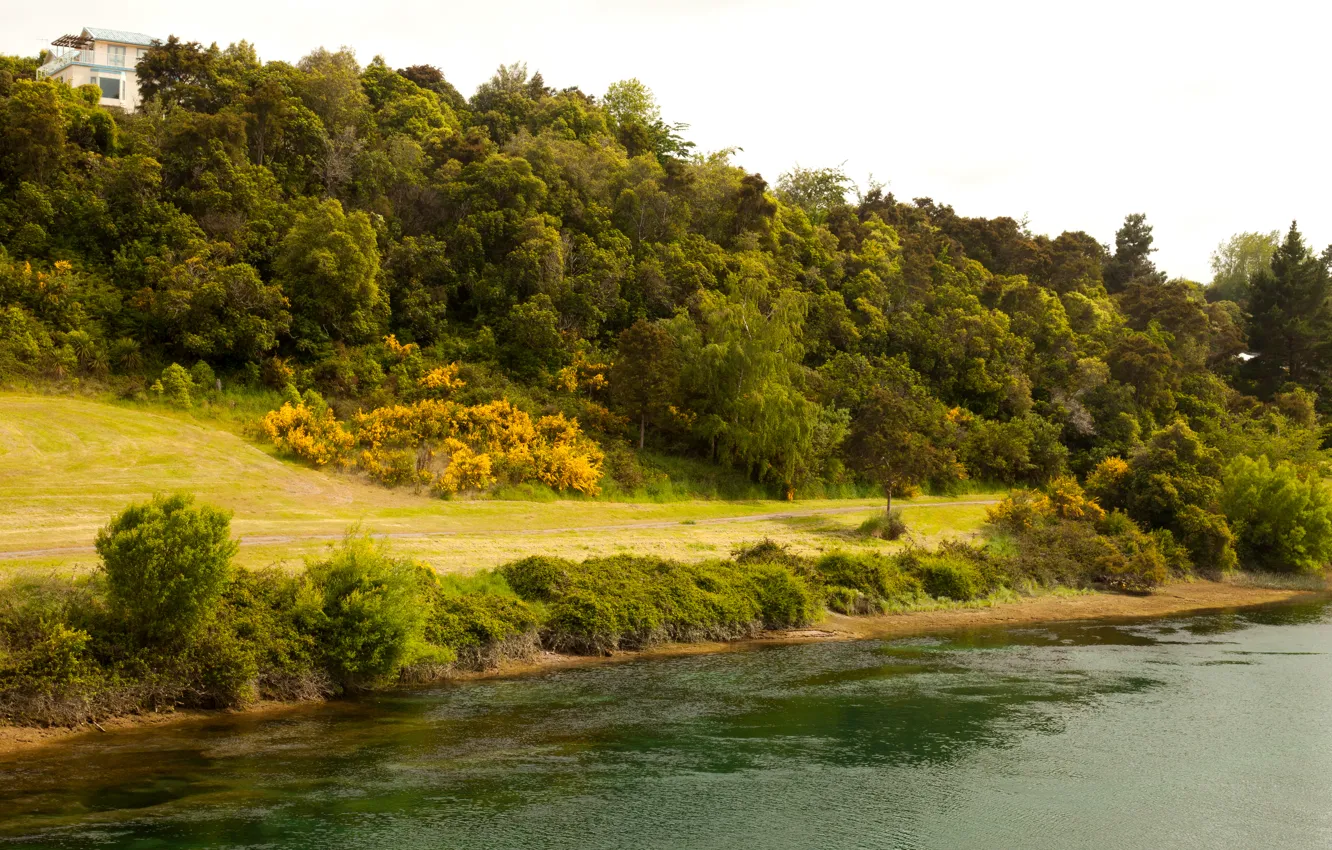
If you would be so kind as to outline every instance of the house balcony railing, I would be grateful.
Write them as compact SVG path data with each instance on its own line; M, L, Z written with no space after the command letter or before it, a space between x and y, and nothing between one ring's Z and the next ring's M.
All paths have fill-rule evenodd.
M37 68L36 77L40 79L54 75L70 65L82 62L87 62L91 63L93 58L91 50L69 50L54 52L45 64Z

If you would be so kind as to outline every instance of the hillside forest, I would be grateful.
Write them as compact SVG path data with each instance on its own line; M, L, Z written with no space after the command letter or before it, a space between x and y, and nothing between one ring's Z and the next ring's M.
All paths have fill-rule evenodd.
M99 108L97 89L35 80L36 58L0 58L0 375L7 386L97 391L187 408L240 393L263 400L254 434L312 465L352 468L387 485L421 487L448 498L519 484L590 498L651 488L670 458L731 470L777 497L956 490L972 480L1028 488L995 519L1019 532L1072 506L1132 536L1170 568L1319 570L1332 556L1325 415L1332 409L1332 247L1319 253L1297 229L1237 234L1219 246L1208 283L1174 278L1153 263L1153 230L1144 214L1128 214L1110 246L1080 231L1041 236L1015 218L969 218L930 198L898 199L882 185L857 186L840 168L792 168L771 182L734 164L735 150L701 151L663 114L647 85L630 78L595 96L508 64L467 98L430 64L393 69L378 57L363 67L349 50L316 50L295 64L261 60L245 41L223 49L173 38L149 51L137 66L146 105L135 115Z

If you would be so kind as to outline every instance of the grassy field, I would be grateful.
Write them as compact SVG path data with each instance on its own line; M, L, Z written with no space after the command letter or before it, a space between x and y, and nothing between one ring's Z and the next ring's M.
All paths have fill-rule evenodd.
M277 459L244 437L173 411L148 411L66 397L0 394L0 575L18 570L87 569L96 563L90 546L97 529L126 504L158 492L185 490L234 512L233 531L242 541L239 560L247 566L288 563L316 554L352 526L391 537L395 550L417 556L443 571L471 571L535 552L578 557L629 551L693 560L728 554L738 544L768 537L804 552L890 545L855 535L856 526L881 508L879 500L741 501L691 501L631 504L575 499L540 502L485 500L440 500L406 490L388 490L343 473L311 469ZM983 520L985 493L950 499L925 498L904 503L908 524L922 542L976 531Z

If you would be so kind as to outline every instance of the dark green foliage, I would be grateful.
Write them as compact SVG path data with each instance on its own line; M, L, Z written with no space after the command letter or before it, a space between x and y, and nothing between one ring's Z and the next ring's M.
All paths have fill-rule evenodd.
M617 354L611 379L616 401L638 426L638 448L643 450L648 421L656 427L668 419L671 405L678 401L680 365L673 338L664 327L640 320L619 335Z
M1041 485L1066 471L1068 450L1059 442L1059 426L1032 414L1004 421L977 420L968 429L958 454L974 478L1011 484Z
M902 604L912 601L925 590L917 575L903 569L899 559L879 554L852 554L839 552L826 555L816 562L816 569L827 586L845 588L861 592L871 599L884 604Z
M851 466L882 487L886 502L885 515L891 515L893 495L937 477L945 480L956 476L958 467L950 424L942 404L921 385L918 375L897 358L886 362L874 372L871 385L854 411L845 452Z
M132 637L142 646L168 645L185 641L213 612L232 573L230 561L237 547L229 538L230 515L206 505L195 506L192 495L158 496L148 503L132 505L97 533L96 548L103 562L112 609L125 620Z
M1285 239L1276 249L1267 268L1258 268L1249 280L1249 332L1251 347L1258 355L1246 365L1246 370L1256 377L1263 392L1269 396L1289 380L1320 391L1327 387L1327 370L1332 361L1332 347L1329 343L1332 327L1332 275L1329 271L1328 254L1318 257L1306 244L1293 221Z
M1149 255L1157 250L1151 246L1154 240L1151 226L1146 223L1146 215L1137 212L1126 217L1124 224L1116 234L1114 255L1105 262L1104 277L1106 289L1112 293L1122 291L1134 281L1150 285L1164 283L1165 275L1157 270Z
M505 564L498 569L515 593L524 600L546 602L550 601L567 585L569 576L576 564L565 559L546 556L531 556Z
M818 599L808 580L785 565L771 563L712 562L692 565L649 558L617 557L587 560L568 569L567 583L552 594L542 639L550 648L594 654L647 646L667 640L730 639L751 635L763 628L787 628L808 624L818 611Z
M969 560L946 554L923 556L916 559L914 569L926 593L934 597L962 601L974 599L984 592L984 580L977 566Z

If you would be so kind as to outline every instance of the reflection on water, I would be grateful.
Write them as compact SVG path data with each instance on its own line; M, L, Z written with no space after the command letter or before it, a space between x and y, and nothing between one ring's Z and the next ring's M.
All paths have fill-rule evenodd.
M719 655L648 660L384 696L268 718L238 718L95 737L0 762L0 840L31 847L183 848L188 847L552 847L987 848L1332 847L1332 734L1325 719L1332 697L1332 618L1323 604L1304 604L1162 621L977 630L944 637L771 647Z

